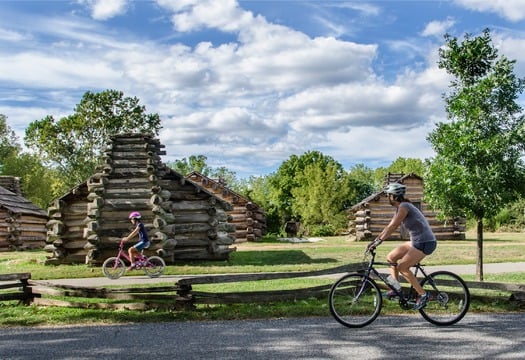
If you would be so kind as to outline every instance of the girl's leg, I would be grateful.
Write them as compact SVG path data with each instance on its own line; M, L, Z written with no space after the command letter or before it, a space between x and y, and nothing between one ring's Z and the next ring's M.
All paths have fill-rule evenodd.
M130 266L132 269L135 265L134 260L138 253L137 249L133 246L128 249L128 253L130 260L131 264Z

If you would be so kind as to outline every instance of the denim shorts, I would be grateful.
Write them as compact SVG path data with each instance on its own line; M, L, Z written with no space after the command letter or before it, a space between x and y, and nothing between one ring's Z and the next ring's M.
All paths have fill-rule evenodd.
M436 248L437 246L437 242L435 241L431 241L422 243L414 244L413 243L413 247L421 251L426 255L430 255Z
M149 248L150 244L149 242L148 242L141 241L134 245L134 248L139 251Z

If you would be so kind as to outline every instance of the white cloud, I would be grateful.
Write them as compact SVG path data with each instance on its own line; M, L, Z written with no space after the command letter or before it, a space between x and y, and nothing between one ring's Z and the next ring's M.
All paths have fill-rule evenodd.
M23 25L2 23L0 34L0 82L9 85L0 96L9 104L0 109L20 130L31 121L52 115L57 118L70 114L84 92L111 89L121 90L128 96L137 96L150 112L159 113L164 127L159 138L166 147L168 161L198 154L205 154L213 166L225 166L244 175L256 174L266 168L275 168L290 155L317 148L349 167L356 161L370 161L371 166L382 166L398 157L427 157L431 154L425 137L435 122L445 118L441 96L449 84L448 76L437 67L437 46L431 37L455 25L452 19L430 22L420 34L431 38L422 40L416 33L388 38L377 44L365 41L357 42L325 36L311 36L287 26L279 25L243 9L235 1L159 0L161 15L172 20L172 33L160 35L171 41L146 40L139 34L134 37L113 33L109 25L76 16L22 18ZM389 53L388 61L409 60L405 69L394 68L390 80L375 72L375 60L385 52ZM510 58L522 58L523 39L498 36L497 40L502 52ZM184 35L193 36L198 29L226 37L184 42ZM11 104L32 104L29 92L16 93L16 89L32 89L38 104L23 107ZM366 13L374 16L378 13L371 7Z
M93 19L98 20L107 20L116 16L124 14L126 12L128 5L128 0L79 0L79 2L88 6L91 11L91 15Z
M450 28L455 25L455 20L451 18L447 18L446 20L442 21L432 21L426 25L424 30L422 31L421 35L424 36L432 36L440 38L442 38L445 33L447 33Z
M481 12L491 12L496 13L503 17L515 22L517 22L525 19L525 1L523 0L455 0L456 3L468 9Z
M0 40L2 40L12 42L18 42L23 41L27 39L27 36L19 32L10 30L8 29L4 29L0 28Z

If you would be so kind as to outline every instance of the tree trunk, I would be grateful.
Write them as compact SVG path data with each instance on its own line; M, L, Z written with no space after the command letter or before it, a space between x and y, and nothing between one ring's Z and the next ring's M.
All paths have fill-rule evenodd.
M483 219L478 217L477 222L477 256L476 277L477 281L483 281Z

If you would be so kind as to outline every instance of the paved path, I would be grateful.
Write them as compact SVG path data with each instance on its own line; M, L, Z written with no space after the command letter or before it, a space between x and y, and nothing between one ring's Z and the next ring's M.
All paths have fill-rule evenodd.
M103 359L120 360L149 359L269 360L282 359L314 360L383 359L434 359L438 360L459 359L525 359L525 344L523 337L525 314L478 314L470 313L458 323L449 327L437 327L428 323L419 315L408 312L400 316L381 316L369 326L359 329L348 329L327 317L313 318L223 321L200 321L121 324L102 326L12 327L0 329L0 359L19 360L51 359L56 360L99 360Z
M104 277L85 278L75 279L66 279L48 280L50 283L63 285L92 287L118 285L123 286L137 284L154 284L167 283L174 284L180 279L193 276L169 275L164 275L158 278L149 278L140 271L136 271L139 276L125 276L115 280L108 279ZM525 272L525 262L519 262L515 263L502 263L484 264L484 274L489 274L513 272ZM448 270L459 275L470 275L476 273L476 265L440 265L436 266L424 266L430 272L438 270Z

